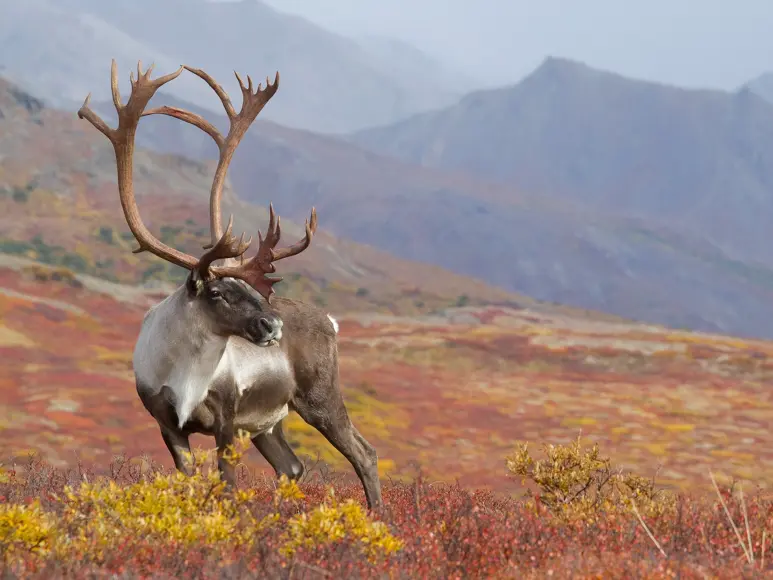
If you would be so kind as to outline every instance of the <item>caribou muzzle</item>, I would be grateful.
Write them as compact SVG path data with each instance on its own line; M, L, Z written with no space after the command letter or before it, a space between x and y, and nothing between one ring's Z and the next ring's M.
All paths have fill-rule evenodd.
M262 315L251 320L248 325L247 334L250 341L260 346L269 346L277 343L282 337L282 333L283 321L278 317L269 313L263 313Z

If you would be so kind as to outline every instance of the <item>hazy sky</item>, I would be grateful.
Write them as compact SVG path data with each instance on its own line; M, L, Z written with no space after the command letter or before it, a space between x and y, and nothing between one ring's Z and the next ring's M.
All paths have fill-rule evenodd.
M688 86L732 89L765 71L773 70L773 0L363 0L266 0L281 11L299 14L329 29L349 35L372 34L392 36L409 42L434 56L440 56L458 69L478 72L477 76L491 84L516 82L541 62L546 55L561 56L584 61L589 65L635 77Z

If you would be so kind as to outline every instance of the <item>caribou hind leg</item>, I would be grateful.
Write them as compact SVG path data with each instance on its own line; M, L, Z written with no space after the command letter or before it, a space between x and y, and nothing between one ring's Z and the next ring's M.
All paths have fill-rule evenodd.
M324 394L313 388L311 393L298 393L293 404L296 411L306 422L317 429L352 465L364 488L369 509L380 509L383 505L377 467L377 452L358 431L352 423L347 413L341 393L336 384L334 389L325 389Z
M252 440L253 444L274 469L277 477L285 475L292 480L297 480L304 474L304 465L298 458L286 440L284 434L282 422L278 422L273 428L271 432L265 432L256 436Z

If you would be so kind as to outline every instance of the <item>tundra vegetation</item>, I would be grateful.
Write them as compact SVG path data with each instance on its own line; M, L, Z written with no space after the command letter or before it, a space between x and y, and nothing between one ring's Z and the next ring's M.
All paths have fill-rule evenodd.
M769 488L772 441L769 434L773 348L770 343L630 325L604 324L556 314L489 308L463 310L480 318L479 325L341 317L340 345L343 386L354 419L379 450L385 512L366 517L363 491L342 456L292 412L286 420L289 441L300 458L319 455L335 472L313 467L298 484L305 498L275 502L275 479L255 464L256 452L246 453L235 469L240 494L231 498L216 485L212 453L201 475L178 479L154 424L136 399L129 367L133 337L146 306L125 287L93 288L94 280L49 267L0 268L0 371L3 480L0 484L5 576L242 577L254 570L269 577L546 577L615 577L752 578L770 566L773 513ZM400 549L375 555L362 550L369 521L385 523L369 537L394 538ZM321 529L291 554L287 550L291 517ZM363 508L363 519L344 524L337 514L349 498ZM202 528L226 525L229 540L200 542ZM420 461L424 477L413 478L410 460ZM46 462L26 460L27 450L38 450ZM708 469L714 471L724 506L717 495ZM179 519L195 507L199 519ZM99 538L118 538L106 549ZM103 511L91 528L82 526ZM555 444L540 452L541 441Z
M253 577L302 578L531 578L535 577L732 578L764 577L771 572L769 531L773 520L773 501L759 490L743 492L740 486L715 484L715 496L698 498L657 488L656 482L615 468L597 447L578 440L566 445L546 445L540 458L521 443L505 461L512 477L526 480L529 491L521 498L419 479L389 483L383 487L387 509L374 516L364 511L362 488L320 471L308 471L301 483L283 477L277 482L241 471L239 490L229 493L217 470L214 450L194 452L195 473L190 478L161 466L118 458L103 468L58 470L32 458L21 471L4 470L0 487L0 543L4 578L78 577L229 578ZM243 436L229 451L228 460L238 464L250 440Z
M0 545L2 577L307 578L510 578L514 577L753 578L771 574L773 505L767 483L773 480L773 436L768 424L773 408L773 347L770 343L586 320L558 306L476 308L478 287L461 285L451 296L370 283L370 274L346 289L307 275L288 282L304 282L303 294L339 311L357 301L360 311L435 312L431 323L365 316L341 316L340 361L349 411L379 450L385 510L367 514L363 487L322 466L309 468L299 481L275 480L252 466L242 437L221 456L234 470L238 489L228 491L220 477L215 450L194 452L192 477L183 477L169 465L168 453L134 393L129 365L133 339L152 294L104 283L104 278L136 282L141 277L185 281L184 269L157 271L153 263L126 251L134 235L99 205L108 190L72 180L76 204L60 201L24 176L16 188L0 190L0 207L10 215L8 238L0 238L1 252L36 259L34 266L14 257L0 266L0 464ZM299 457L315 454L350 476L344 457L292 412L287 419L288 441ZM207 236L204 216L181 202L179 215L195 232L162 226L161 242L194 250ZM149 214L167 215L170 194L143 198ZM53 230L16 235L31 216L46 217ZM760 483L758 490L712 474L709 468ZM478 318L470 324L449 324L442 313L449 305L463 319ZM411 458L421 462L425 476L405 475ZM23 459L29 449L40 450L48 460ZM620 470L594 442L628 468ZM36 161L51 152L35 146ZM318 273L333 268L308 261Z

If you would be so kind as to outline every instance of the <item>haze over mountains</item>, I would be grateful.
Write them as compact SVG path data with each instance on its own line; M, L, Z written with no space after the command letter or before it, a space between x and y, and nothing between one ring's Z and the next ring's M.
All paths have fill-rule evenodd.
M318 207L320 227L342 238L373 246L402 258L426 262L540 299L600 310L645 321L705 330L773 338L773 105L750 89L734 92L690 90L631 79L561 58L548 58L519 84L480 92L460 81L452 89L468 94L433 105L412 105L375 114L386 87L424 87L437 100L448 73L405 44L384 39L348 40L250 1L213 5L198 0L190 4L191 36L163 35L163 23L174 22L183 0L162 0L151 23L143 25L147 0L126 7L89 0L33 1L16 11L17 26L0 34L1 41L31 49L22 58L54 59L55 48L85 50L57 27L51 45L35 53L34 40L46 40L18 15L54 17L63 6L77 14L76 23L105 23L126 33L105 39L128 38L119 61L124 99L128 94L127 73L142 50L153 55L159 74L174 70L180 61L165 57L184 48L197 58L189 60L211 71L239 103L225 68L253 72L256 61L283 72L281 89L241 144L228 175L241 199L264 205L270 200L287 219L304 219L310 205ZM69 53L65 76L46 63L39 78L61 94L94 92L94 106L109 119L115 116L109 98L109 57L92 57L84 67ZM167 117L144 118L137 139L142 146L199 160L215 158L216 150L208 135ZM154 102L198 110L223 130L228 124L217 99L201 80L185 71ZM225 29L226 15L238 16L237 36L205 51L201 41L209 27ZM331 81L321 93L323 70L315 59L323 46L330 50L330 67L348 70L355 83ZM305 128L323 131L369 125L340 139L289 127L288 117L308 119ZM308 64L294 69L303 92L289 84L291 57ZM252 29L255 53L234 50L249 34ZM378 98L370 102L367 90L378 85ZM374 81L379 74L394 80L383 86ZM305 46L304 37L321 39Z
M773 266L771 227L773 220L773 106L753 93L689 90L628 79L564 59L548 58L537 70L515 86L469 94L456 105L440 111L419 115L391 126L367 130L354 135L353 142L409 162L442 169L459 170L559 201L580 202L595 211L652 219L691 234L706 236L734 258L755 260L767 267Z
M131 284L150 282L152 288L185 278L185 271L170 265L149 253L131 254L135 241L126 223L117 195L114 151L108 141L90 125L72 114L44 107L40 101L0 78L0 254L35 259L51 266L65 268L112 282ZM286 280L277 291L322 304L338 312L366 311L418 314L454 305L462 295L465 304L487 303L535 305L533 300L430 265L411 262L367 246L336 238L322 228L315 234L312 246L278 271ZM200 255L203 243L209 240L208 198L215 164L198 162L176 156L155 154L138 148L134 155L134 185L143 222L161 241L194 255ZM265 229L268 219L268 206L245 203L226 181L223 199L223 212L234 215L234 232L246 231L255 238L258 228ZM285 213L282 218L282 246L301 238L304 230ZM309 206L295 215L308 218Z
M324 226L338 235L379 247L395 254L436 264L542 299L572 304L645 320L693 328L769 336L773 318L773 276L769 252L770 196L767 191L773 107L751 94L685 90L631 80L560 59L548 59L532 75L514 87L469 95L453 108L355 135L350 143L258 121L237 152L230 175L237 190L248 200L264 204L272 200L283 214L296 216L315 203ZM139 136L144 145L197 158L214 157L215 151L207 135L173 119L154 117L144 120ZM161 94L158 101L186 108L190 105ZM222 129L228 126L223 115L207 115ZM355 145L367 145L384 154L367 153ZM99 109L109 116L112 105L103 103Z
M745 83L739 90L742 90L746 89L773 103L773 71L769 72L766 72Z
M199 0L139 0L131 2L107 2L100 0L0 0L0 73L54 106L77 107L89 91L97 98L109 98L109 59L116 58L125 79L139 58L148 65L154 61L159 74L173 71L182 63L206 69L228 90L237 90L233 70L258 82L280 70L283 98L278 99L265 110L264 117L290 126L325 132L344 132L400 119L410 114L453 103L470 81L404 44L369 38L358 41L331 33L305 20L280 13L256 0L216 3ZM216 108L219 104L208 89L195 79L180 79L170 91L200 106Z

